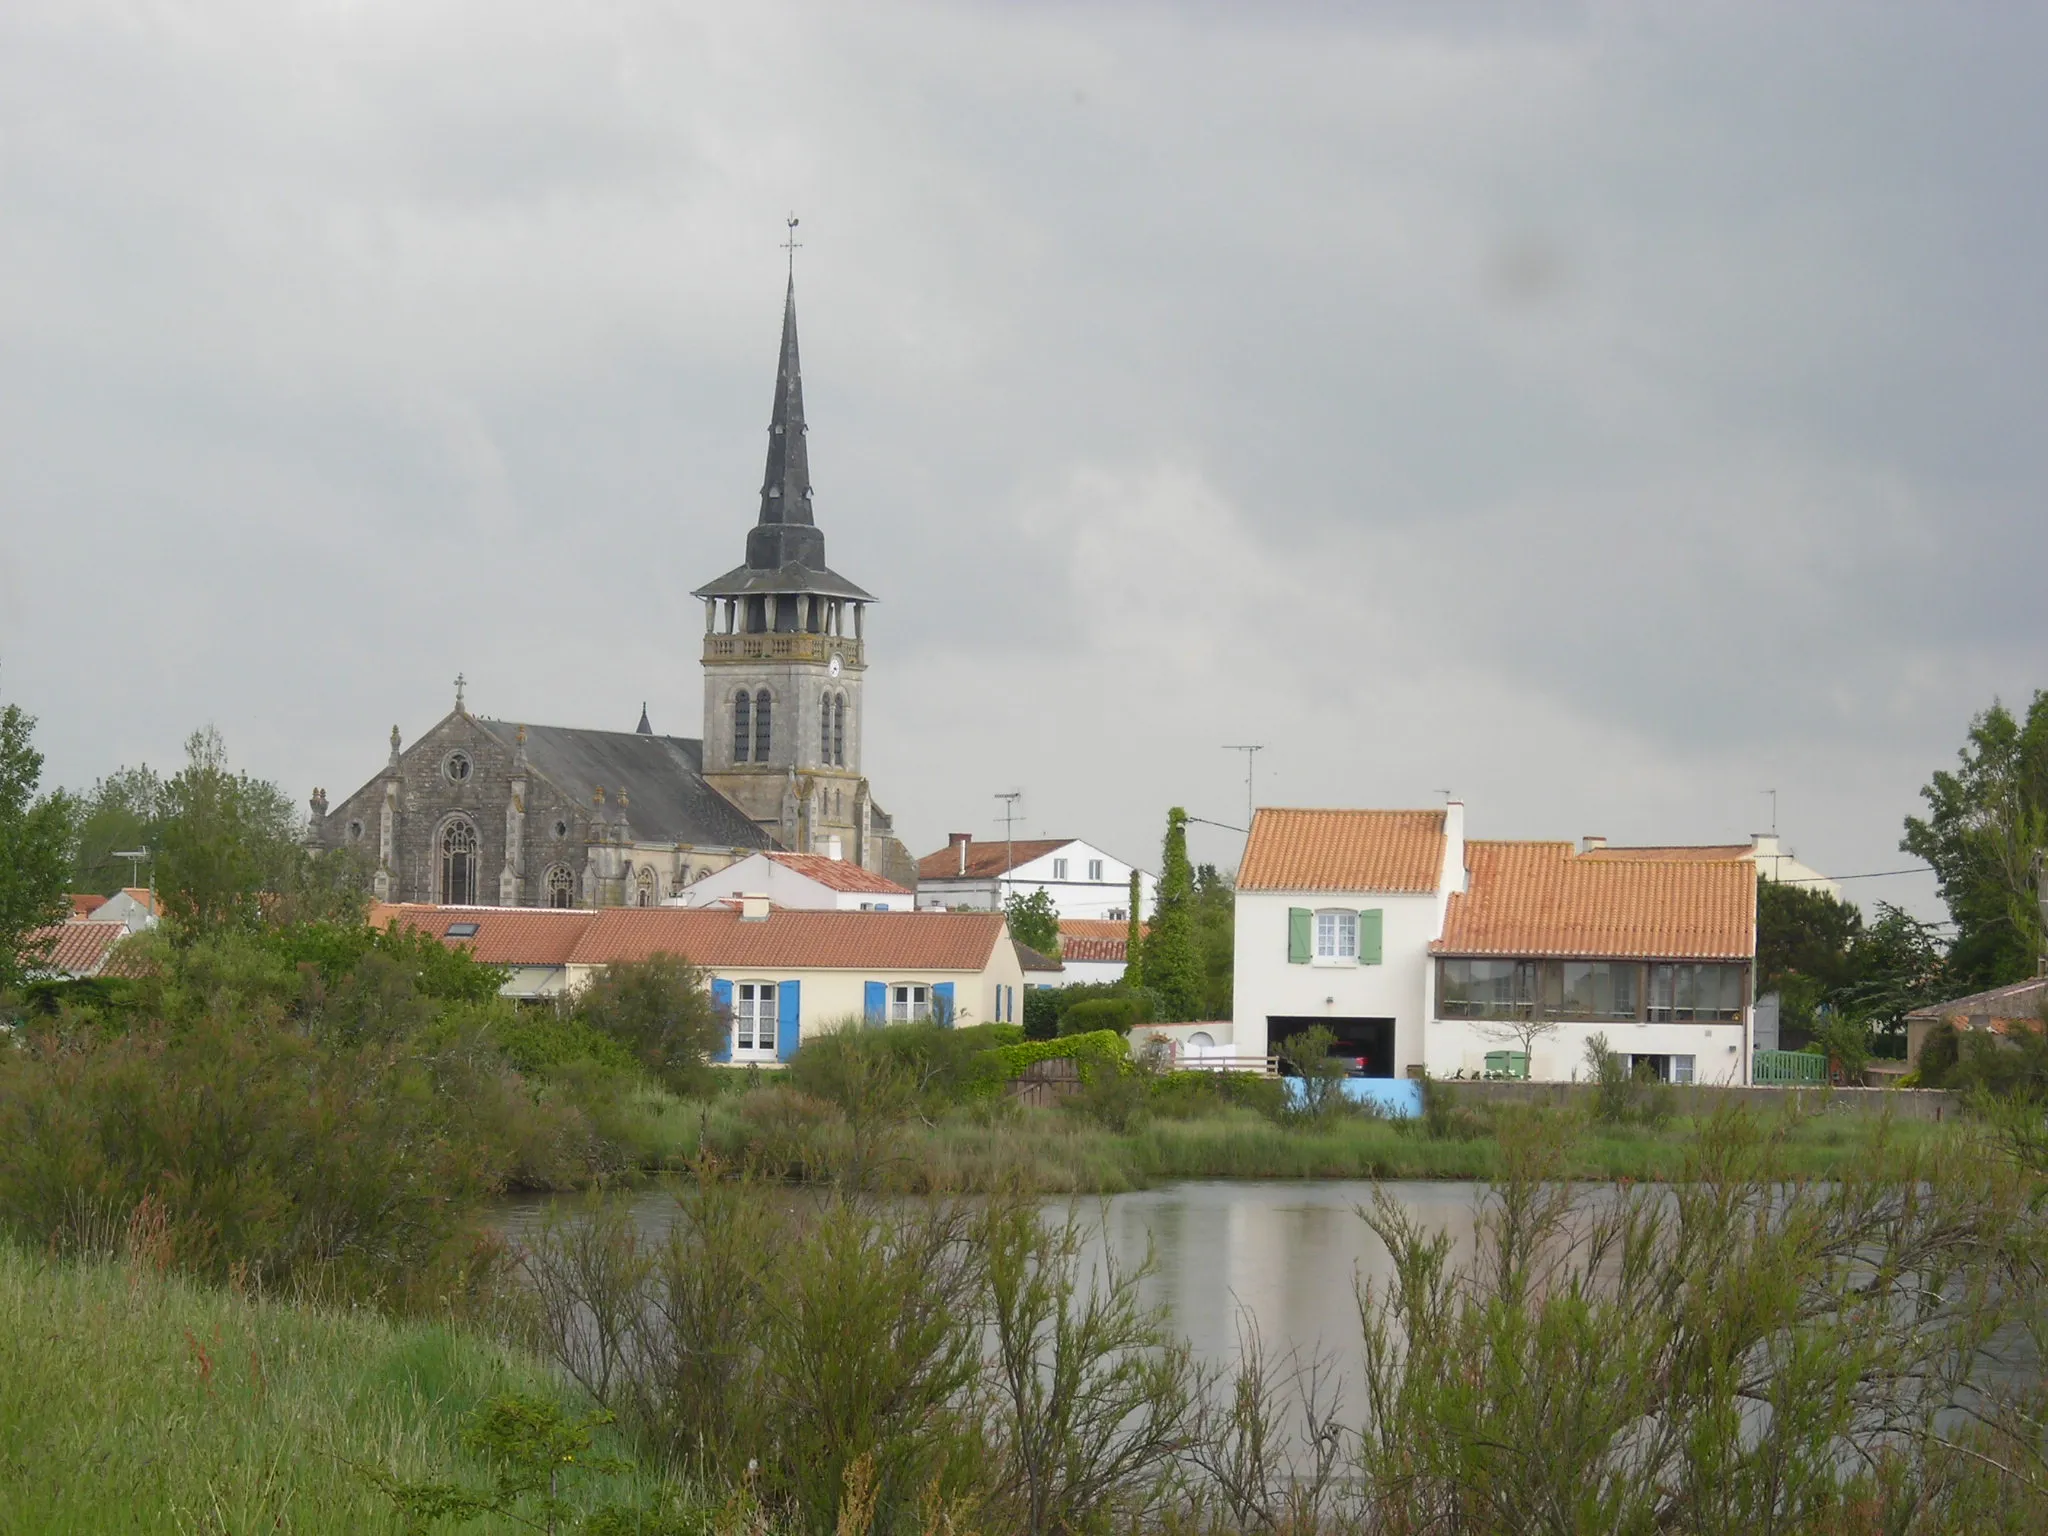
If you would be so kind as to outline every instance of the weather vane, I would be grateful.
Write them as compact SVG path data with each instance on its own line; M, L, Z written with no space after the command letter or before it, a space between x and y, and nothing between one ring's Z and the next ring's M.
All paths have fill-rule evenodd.
M795 234L800 221L792 212L786 221L789 234L782 246L789 254L789 275L793 281L794 250L801 248L802 243L796 240Z

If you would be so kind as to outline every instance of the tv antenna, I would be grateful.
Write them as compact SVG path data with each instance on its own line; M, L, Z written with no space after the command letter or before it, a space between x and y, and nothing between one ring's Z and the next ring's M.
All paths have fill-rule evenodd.
M1246 826L1248 831L1255 815L1255 800L1254 783L1256 754L1264 748L1264 744L1227 744L1221 749L1243 752L1246 758L1247 790L1247 817Z
M998 908L1001 908L1001 887L1008 882L1014 865L1013 826L1016 815L1016 804L1021 798L1022 790L1015 790L1006 792L997 792L994 797L1004 802L1004 812L1006 855L1002 879L998 882Z

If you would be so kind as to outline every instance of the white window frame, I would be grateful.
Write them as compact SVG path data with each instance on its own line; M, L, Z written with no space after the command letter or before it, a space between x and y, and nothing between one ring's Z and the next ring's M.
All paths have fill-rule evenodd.
M736 1061L759 1061L775 1059L779 1004L779 982L750 980L735 982L733 990L732 1059Z
M1092 859L1087 862L1088 878L1091 882L1102 882L1105 878L1104 870L1105 862L1101 859Z
M928 1022L932 1017L932 987L925 983L891 983L888 994L888 1023Z
M1319 909L1314 913L1311 958L1314 965L1355 967L1358 963L1358 912L1347 909Z
M1052 878L1056 881L1064 881L1068 879L1069 860L1062 857L1057 857L1052 860Z
M1696 1054L1673 1054L1670 1058L1670 1082L1675 1085L1690 1085L1696 1081Z

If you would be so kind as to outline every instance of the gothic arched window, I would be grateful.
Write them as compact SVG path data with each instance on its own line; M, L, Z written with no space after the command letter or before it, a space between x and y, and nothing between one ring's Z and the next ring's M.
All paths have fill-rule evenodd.
M822 765L829 766L833 763L832 748L832 727L834 696L828 691L821 700L819 758Z
M831 761L837 766L846 767L846 695L840 692L833 701L833 733Z
M749 761L752 734L751 713L751 695L743 688L736 695L734 701L734 761L740 763Z
M771 694L764 687L756 693L754 700L754 744L753 761L766 762L770 759L771 737Z
M440 842L440 881L442 902L453 905L472 905L477 901L478 839L475 827L467 818L455 817L444 828Z
M645 908L654 905L656 897L656 877L652 868L643 866L638 875L636 894L636 904L640 907Z
M551 908L567 909L574 906L575 880L573 872L567 865L557 864L550 867L545 876L546 904Z

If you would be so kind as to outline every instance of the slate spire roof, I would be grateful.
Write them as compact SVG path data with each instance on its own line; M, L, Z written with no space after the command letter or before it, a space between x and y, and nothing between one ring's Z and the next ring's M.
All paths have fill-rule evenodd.
M758 520L746 539L746 563L697 591L696 596L731 596L772 592L810 592L870 601L872 596L834 572L827 566L824 536L814 521L792 274L787 291Z

